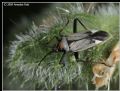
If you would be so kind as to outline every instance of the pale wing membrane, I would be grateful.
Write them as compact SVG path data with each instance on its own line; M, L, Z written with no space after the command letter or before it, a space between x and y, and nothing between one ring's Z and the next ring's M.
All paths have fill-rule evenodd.
M73 41L82 39L88 37L90 35L91 35L92 32L90 31L86 32L80 32L72 34L68 36L67 37L68 42L69 41Z
M68 46L70 46L70 50L74 52L81 51L87 49L96 45L93 41L92 43L90 39L83 39L81 40L80 40L73 42Z
M94 43L93 43L89 44L89 45L84 47L84 48L77 50L78 51L82 51L90 48L96 46L96 44Z

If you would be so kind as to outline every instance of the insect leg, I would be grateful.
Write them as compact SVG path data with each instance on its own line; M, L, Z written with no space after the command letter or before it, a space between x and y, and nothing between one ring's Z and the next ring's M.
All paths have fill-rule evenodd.
M43 60L49 55L54 52L52 51L49 52L42 58L38 64L39 66Z
M56 36L55 36L46 43L44 44L49 44L52 40L56 39L58 42L60 39L60 38Z
M73 33L76 33L77 31L77 19L74 19L73 24Z
M59 64L63 64L64 67L66 63L66 53L65 51L62 55L61 59L60 60Z
M73 33L77 33L77 19L74 19L73 26ZM77 56L79 56L78 52L74 52L74 54L76 61L80 58Z
M74 52L74 54L76 61L79 59L79 56L78 52Z
M85 27L85 25L81 22L82 21L77 18L75 18L74 21L74 22L78 23L76 22L78 21L86 31L87 30L89 29ZM77 25L76 24L76 26L77 26Z

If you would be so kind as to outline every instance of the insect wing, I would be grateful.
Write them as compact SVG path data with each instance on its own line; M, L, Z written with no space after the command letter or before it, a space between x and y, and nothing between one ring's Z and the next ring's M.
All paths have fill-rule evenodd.
M70 45L70 50L74 52L81 51L85 50L96 45L96 43L95 42L91 42L91 40L89 39L83 39L81 40L80 40L70 43L69 47Z
M90 31L86 31L88 32L80 32L72 34L68 36L67 37L68 42L69 41L73 41L82 39L87 37L93 33Z

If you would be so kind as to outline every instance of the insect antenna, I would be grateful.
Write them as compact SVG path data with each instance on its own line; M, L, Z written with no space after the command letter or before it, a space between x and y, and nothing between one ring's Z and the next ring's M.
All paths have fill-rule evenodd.
M61 30L60 29L59 35L61 35L61 33L69 23L69 19L67 19L67 22Z
M54 52L55 51L49 51L40 61L36 67L35 66L35 70L37 70L42 61L50 54ZM36 71L34 71L34 74L36 74Z

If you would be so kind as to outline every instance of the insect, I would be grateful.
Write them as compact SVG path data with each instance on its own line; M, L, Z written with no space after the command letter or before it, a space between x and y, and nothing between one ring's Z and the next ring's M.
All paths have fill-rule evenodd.
M61 33L68 24L69 23L69 19L67 22L63 28L63 29L60 30L59 34L60 38L59 39L56 35L55 38L57 39L58 43L56 43L56 44L49 53L48 53L43 57L39 63L39 66L43 60L49 55L52 53L56 53L61 52L63 53L61 58L60 59L59 63L65 65L66 59L66 54L69 52L73 52L74 55L76 60L78 60L79 59L78 52L81 51L85 50L91 47L95 46L100 43L104 41L108 38L108 33L104 31L100 30L95 30L97 31L87 29L83 23L77 18L76 17L73 21L73 34L71 34L67 36L61 34ZM77 32L77 25L78 21L86 31L82 32Z

